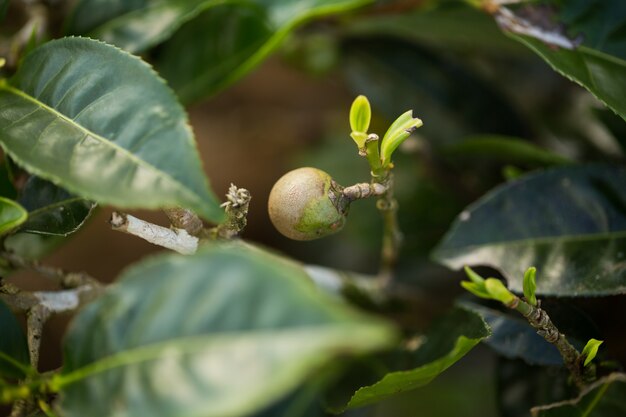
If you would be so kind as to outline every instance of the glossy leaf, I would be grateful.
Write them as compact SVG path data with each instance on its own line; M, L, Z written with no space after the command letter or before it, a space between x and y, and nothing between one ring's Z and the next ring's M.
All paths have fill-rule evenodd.
M371 0L264 0L253 2L215 5L182 27L159 51L156 66L158 70L167 80L184 102L190 102L215 93L230 85L252 70L280 45L287 35L303 23L311 19L345 12L371 2Z
M28 372L30 367L28 349L26 339L20 325L12 313L4 303L0 300L0 326L2 338L0 336L0 376L15 378L23 378Z
M365 406L384 400L397 394L418 388L427 384L459 360L485 337L489 336L490 330L484 321L476 314L463 309L456 309L445 318L435 325L431 332L427 335L425 344L415 352L413 362L418 366L414 369L392 372L388 373L379 381L372 385L363 387L356 391L345 407L347 409Z
M539 40L523 36L510 34L509 36L525 45L541 57L556 71L585 88L622 118L626 120L626 101L622 99L626 94L626 79L623 75L626 71L626 61L584 46L572 50L557 48L553 48Z
M76 231L82 226L96 204L79 197L73 196L65 190L36 176L31 176L25 185L19 202L29 212L28 219L21 227L19 231L49 235L66 236Z
M179 205L196 211L208 220L219 222L223 216L217 200L209 189L184 111L172 93L151 69L139 59L106 44L83 38L66 38L47 43L29 54L11 81L0 85L0 143L13 159L34 174L58 184L76 194L101 203L127 208L158 208Z
M158 257L133 267L108 292L77 315L66 338L64 371L53 383L62 393L60 408L64 416L108 416L114 403L118 415L178 416L182 415L223 416L244 416L275 403L338 356L364 353L387 346L395 338L391 327L378 319L360 314L319 291L300 267L261 252L236 246L210 246L189 257L174 255Z
M574 37L578 36L582 37L583 44L589 47L621 58L626 60L626 3L621 0L551 0L551 2L558 6L557 12L559 21L564 24L570 36Z
M599 380L583 391L579 398L572 400L539 407L535 407L531 410L533 417L613 417L626 415L626 403L623 398L626 398L626 374L620 373L614 373Z
M624 260L626 253L626 189L622 186L626 180L626 169L608 165L592 165L590 166L566 167L534 173L503 185L490 192L461 213L432 255L437 261L453 269L459 269L466 265L487 265L497 269L506 277L510 289L521 294L524 273L529 266L536 266L541 278L537 281L537 294L567 296L617 294L626 293L626 267Z
M19 226L21 224L27 219L28 215L27 211L16 202L10 199L0 197L0 235L5 234Z

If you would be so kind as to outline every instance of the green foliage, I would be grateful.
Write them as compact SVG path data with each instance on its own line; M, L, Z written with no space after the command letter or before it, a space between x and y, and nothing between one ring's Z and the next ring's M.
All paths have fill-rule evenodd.
M593 360L596 356L599 348L603 341L591 338L587 343L581 353L581 355L585 357L584 366L588 366Z
M626 374L618 373L614 373L599 380L587 388L577 399L549 405L532 408L532 413L533 417L611 417L624 415L626 412L626 404L623 400L626 393Z
M407 139L409 135L423 124L421 120L412 116L412 109L404 113L393 122L383 137L380 150L382 165L387 167L391 162L391 157L393 153L403 141Z
M531 267L526 270L524 274L523 283L523 292L527 302L535 307L537 305L536 292L536 268Z
M107 415L112 401L122 414L165 416L183 415L230 416L248 415L278 400L339 356L359 354L383 348L395 339L393 329L381 320L358 313L321 293L311 285L305 272L299 267L263 253L237 246L209 246L191 257L171 256L155 258L134 267L121 278L118 284L77 316L65 340L65 367L53 384L63 394L60 408L64 416ZM137 377L151 383L136 385Z
M490 335L489 327L478 315L463 309L455 309L433 326L426 338L426 343L413 353L412 361L415 365L415 369L401 370L388 373L379 381L371 385L363 387L357 390L342 410L360 407L378 402L403 392L416 389L429 383L448 368L458 361L483 339Z
M427 385L483 340L498 354L493 371L484 379L465 391L457 382L469 379L452 371L432 399L474 395L474 403L491 402L501 416L526 415L532 406L534 416L611 417L624 414L624 373L605 376L611 359L622 360L620 327L613 324L623 311L610 308L626 294L625 102L626 6L622 0L555 0L484 6L483 1L259 0L77 0L65 10L49 2L0 2L0 21L9 9L0 34L0 141L6 158L0 174L0 259L9 270L8 251L30 269L59 277L38 262L66 237L81 228L97 203L128 209L184 207L217 224L224 214L204 175L187 116L173 92L186 104L213 95L238 81L286 43L291 64L319 78L299 81L334 92L338 101L349 98L344 86L359 94L350 111L351 135L368 161L346 157L350 140L315 143L318 162L344 184L361 183L371 171L374 178L395 168L385 205L355 202L348 229L316 246L299 244L277 249L330 265L306 267L241 243L211 244L192 256L161 256L134 266L77 315L65 339L63 370L40 375L29 365L27 342L14 315L0 301L0 401L29 397L47 415L65 417L117 415L319 417L327 399L335 412L384 402L366 415L429 415L428 398L396 395ZM345 137L345 128L313 119L323 106L324 116L344 113L347 106L294 89L289 102L312 118L297 135L312 146L314 137ZM263 119L262 128L246 117L240 129L262 132L245 157L223 162L262 174L267 157L283 151L283 130ZM537 312L512 292L538 307L537 295L542 296L541 310L578 351L564 357L527 322L501 305ZM377 209L396 208L405 246L389 256L394 233L384 233L383 256L396 270L386 286L373 275L381 244ZM2 276L0 296L15 311L32 314L28 303L82 295L85 288L63 288L57 293L23 291L27 306L15 305L15 289ZM436 262L456 270L465 267L464 289L485 300L454 302L456 279L426 258L458 212L459 216L433 253ZM580 398L566 373L572 363L585 366ZM212 104L239 107L250 85ZM482 278L470 266L494 267L504 279ZM606 361L591 366L601 342L590 337L603 337L607 346ZM489 411L461 407L450 415L489 415ZM85 35L117 46L82 37L45 41L61 33ZM395 322L353 310L348 303L363 306ZM492 399L480 391L493 381L499 388ZM316 189L331 211L336 207L325 189ZM515 22L535 37L511 34ZM282 62L276 61L263 70L287 72ZM210 152L232 156L222 141ZM381 141L367 140L369 131L384 132ZM408 108L427 122L409 141L409 134L422 124ZM306 216L317 219L321 206L312 206ZM335 270L345 266L373 276ZM338 298L325 296L309 279ZM572 308L565 297L581 297ZM250 186L255 202L265 200Z
M523 292L523 277L528 265L535 265L541 272L541 279L537 285L537 293L564 296L614 294L622 294L626 289L626 276L622 268L626 245L623 235L626 230L626 218L623 214L624 189L621 184L626 180L626 172L622 167L601 165L558 168L528 175L519 180L500 186L463 211L434 253L435 259L452 268L460 268L465 265L490 265L503 273L513 291Z
M370 125L371 117L371 109L370 104L366 96L360 95L353 102L350 110L350 114L349 118L352 131L355 132L367 133Z
M26 210L15 201L0 196L0 235L8 233L26 221L28 214Z
M184 111L169 90L152 70L139 59L100 42L79 38L68 38L47 43L27 56L17 73L10 82L0 85L0 121L4 122L0 130L0 141L4 149L20 164L39 176L60 184L72 192L97 202L129 208L154 208L181 205L195 210L208 220L219 221L223 215L216 198L208 188Z
M110 9L108 3L101 0L83 0L77 6L74 17L69 25L69 32L89 35L133 52L141 52L172 37L164 46L157 61L157 69L169 82L184 102L190 102L215 93L236 81L254 68L281 44L287 35L308 20L344 12L366 4L372 0L292 0L286 1L268 0L249 2L214 0L196 1L185 0L133 1L123 4L116 1ZM105 20L96 11L104 9Z
M355 142L360 151L365 148L365 142L367 138L367 131L368 131L371 119L371 108L368 99L364 96L360 94L354 101L351 107L349 120L352 131L350 135Z
M80 197L73 196L63 189L49 182L35 176L31 176L24 187L19 201L28 212L28 219L20 228L21 232L35 233L47 235L67 236L80 228L86 220L95 206L93 203Z
M0 300L0 327L2 330L2 336L0 339L0 377L22 378L30 373L28 349L25 336L20 325L15 317L4 303Z

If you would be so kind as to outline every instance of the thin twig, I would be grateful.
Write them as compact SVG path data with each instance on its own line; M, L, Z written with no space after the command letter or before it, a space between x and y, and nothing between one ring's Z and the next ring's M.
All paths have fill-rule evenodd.
M43 328L47 320L50 316L50 312L43 304L39 304L31 308L27 313L27 339L29 351L29 355L31 366L36 370L38 366L40 353L41 340L43 333Z
M141 238L149 242L175 251L182 254L187 255L195 253L198 247L199 241L197 237L190 235L185 229L171 229L156 225L137 218L128 214L113 212L110 221L113 230L124 232Z
M381 263L379 271L378 280L379 284L384 287L389 284L393 276L393 271L397 262L400 248L403 238L398 223L397 216L398 204L393 195L393 174L389 173L385 181L386 189L385 193L377 200L377 207L381 214L383 219L383 232L381 254Z
M557 348L563 359L564 364L569 371L576 386L581 389L586 386L586 379L583 368L581 355L553 323L545 310L541 309L540 304L534 306L516 297L509 307L518 311L526 318L531 326L536 329L538 334L543 337L546 341L552 344Z

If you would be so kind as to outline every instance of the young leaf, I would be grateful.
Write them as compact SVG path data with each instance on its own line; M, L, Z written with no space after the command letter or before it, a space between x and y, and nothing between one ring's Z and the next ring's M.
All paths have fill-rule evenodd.
M413 117L411 109L397 118L388 129L383 138L381 144L381 157L382 165L385 166L391 162L391 157L393 153L402 142L415 130L423 124L421 120Z
M98 202L126 208L159 208L171 206L181 206L194 210L208 220L218 222L224 217L218 201L209 189L184 111L162 80L140 59L103 43L83 38L66 38L44 44L27 56L11 81L0 84L0 143L14 160L36 175L61 185L73 193Z
M516 296L509 291L500 280L493 278L487 278L484 285L486 290L490 296L491 299L496 300L506 305L508 305L516 299Z
M524 275L523 284L523 292L525 297L529 304L535 306L537 305L536 290L536 268L531 267L526 270Z
M15 201L0 196L0 236L7 233L26 221L28 214L26 210Z
M274 403L339 356L358 355L385 347L394 342L395 332L386 322L355 311L313 286L302 268L255 249L243 249L239 246L208 246L191 256L170 255L158 257L134 266L105 294L78 314L68 332L65 342L65 368L52 385L62 393L59 406L62 415L69 417L102 417L110 415L111 404L115 404L117 414L159 417L183 416L224 417L247 416Z
M26 339L19 323L5 304L0 300L0 326L2 338L0 336L0 376L4 376L12 378L22 378L30 372L29 357Z
M626 403L624 399L626 396L626 374L620 373L613 373L597 381L585 389L578 398L571 400L543 406L534 407L531 411L532 417L614 417L626 415Z
M599 347L603 342L603 341L592 338L588 341L583 350L581 355L585 357L584 366L586 366L591 363L592 360L596 357Z
M484 284L485 279L483 278L469 267L470 266L464 266L464 270L467 276L473 283L478 284Z
M371 109L370 104L367 98L363 95L359 95L352 104L350 111L350 125L353 132L367 133L370 124L371 118Z
M28 220L21 226L20 231L48 235L66 236L78 230L83 224L95 206L93 202L72 195L65 190L36 176L31 176L26 183L19 201L25 209L29 211Z
M473 294L481 298L491 299L491 296L487 290L485 286L485 280L478 274L469 267L465 265L464 270L471 282L466 281L462 281L461 284L462 287Z
M507 280L510 290L517 292L523 292L523 276L529 264L541 271L541 279L537 284L537 295L580 296L622 294L626 292L626 275L624 271L624 258L626 254L626 211L621 203L626 200L626 169L618 166L597 164L587 166L561 167L529 174L517 180L498 187L464 210L434 252L434 258L448 267L459 269L466 265L488 265L499 270Z

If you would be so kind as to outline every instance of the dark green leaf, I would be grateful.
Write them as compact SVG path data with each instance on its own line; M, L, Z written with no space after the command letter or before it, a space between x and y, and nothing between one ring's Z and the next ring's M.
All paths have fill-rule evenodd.
M6 305L0 300L0 329L1 334L0 341L0 376L4 376L12 378L22 378L28 373L29 367L29 359L28 348L25 335L16 319Z
M338 356L364 353L387 346L395 338L392 329L380 320L360 314L319 291L300 267L257 250L243 249L238 246L210 246L189 257L172 255L155 258L130 269L116 285L77 316L66 337L64 371L54 382L62 395L60 407L64 416L109 416L112 403L119 415L180 416L184 415L221 416L243 416L259 410L277 401Z
M141 60L106 44L84 38L66 38L45 44L28 55L10 84L0 84L0 141L3 147L16 161L35 174L60 185L74 193L101 203L130 208L157 208L179 205L196 211L208 220L219 221L224 217L217 200L208 188L185 112L161 79Z
M459 360L478 343L490 334L490 330L484 321L476 314L464 309L456 309L433 327L427 336L426 341L414 354L412 360L417 368L387 373L380 381L372 385L363 387L356 391L344 409L354 408L369 405L384 400L397 394L418 388L427 384Z
M533 417L614 417L626 415L626 400L626 374L620 373L614 373L597 381L582 392L581 396L576 399L539 407L534 407L532 410Z
M85 34L90 31L105 24L109 21L142 8L148 4L149 0L80 0L75 2L75 6L65 26L66 33L71 34Z
M260 61L266 54L261 47L272 37L272 29L262 9L251 5L241 4L239 5L224 5L212 8L184 26L164 45L157 58L156 66L158 71L168 82L184 102L190 102L215 92L229 84L250 70L254 64L254 60Z
M83 224L95 206L92 202L72 195L63 189L36 176L31 176L25 185L19 201L25 209L29 211L28 220L21 226L20 231L40 234L66 236L78 230Z
M14 229L21 224L27 219L28 215L27 211L14 201L0 196L0 235L5 234Z
M327 15L341 13L370 2L370 0L291 0L287 1L266 0L248 3L222 4L208 9L195 19L183 26L163 47L157 59L156 68L168 81L184 102L194 101L207 95L213 94L231 84L252 70L280 45L286 36L305 21Z
M559 6L558 13L559 21L564 24L571 37L581 36L585 46L622 58L626 60L626 2L619 0L550 0Z
M626 102L623 98L626 94L626 79L623 75L626 71L626 62L616 57L582 46L572 50L552 47L536 39L518 35L508 34L514 39L525 45L536 53L542 58L556 71L585 88L622 118L626 120Z
M449 146L443 150L448 154L465 158L469 156L476 156L496 159L503 162L513 164L524 164L539 167L565 164L569 164L573 162L565 157L539 147L525 140L511 137L492 135L480 135L466 138L460 142Z
M82 0L78 5L69 28L71 33L85 34L118 46L131 52L141 52L169 38L182 25L208 9L230 3L238 7L247 8L251 6L261 11L273 28L274 32L282 31L287 32L299 23L313 17L345 11L370 2L371 0L260 0L247 2L228 0L157 0L153 1L135 0L128 2L115 1L108 7L111 2L100 0ZM284 37L286 33L282 33L279 38Z
M459 269L466 265L486 265L496 268L505 276L511 289L521 294L524 273L529 266L537 267L537 294L567 296L618 294L626 292L626 200L626 169L608 164L559 168L531 174L496 188L462 212L433 254L437 261L453 269Z

